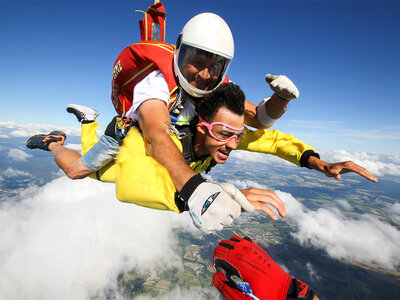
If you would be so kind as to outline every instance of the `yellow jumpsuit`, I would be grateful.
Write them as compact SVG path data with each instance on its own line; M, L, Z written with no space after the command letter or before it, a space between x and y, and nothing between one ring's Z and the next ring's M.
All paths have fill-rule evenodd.
M116 186L116 195L119 200L123 202L127 202L150 208L164 210L170 210L178 213L180 212L175 203L175 196L176 190L166 168L160 164L150 156L146 155L145 146L143 137L136 127L133 126L128 133L121 146L116 158L90 177L106 182L115 182ZM303 153L308 150L314 151L314 148L308 145L289 134L285 134L277 130L259 130L253 131L246 128L246 132L239 142L237 149L274 155L300 166L300 159ZM82 154L88 151L98 140L96 130L98 126L97 122L87 124L83 124L81 137L82 147ZM190 165L193 170L198 173L205 172L213 158L209 156L202 161L194 161ZM181 143L175 135L171 134L171 137L182 152L182 147Z

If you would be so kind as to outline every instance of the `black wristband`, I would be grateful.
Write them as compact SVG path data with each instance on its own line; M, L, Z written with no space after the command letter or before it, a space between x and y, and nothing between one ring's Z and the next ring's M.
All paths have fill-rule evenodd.
M311 156L317 157L319 160L320 156L320 155L312 150L306 150L302 155L300 159L300 163L301 167L306 167L310 169L312 169L309 166L308 161Z
M197 174L188 180L182 188L180 192L175 194L175 203L181 212L189 210L188 205L188 201L190 197L193 193L196 188L202 183L207 181L199 174Z
M181 196L185 202L188 202L189 199L197 187L202 183L206 181L200 174L197 174L189 179L182 188L179 194L180 194L180 198Z

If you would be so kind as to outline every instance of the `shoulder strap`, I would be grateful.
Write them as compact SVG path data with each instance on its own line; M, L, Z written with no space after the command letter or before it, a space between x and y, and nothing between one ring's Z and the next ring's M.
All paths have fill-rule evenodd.
M175 126L173 126L178 133L178 134L175 133L181 142L182 146L182 153L185 160L188 164L189 164L194 161L195 157L193 146L193 134L189 126L185 126L179 127L179 129Z

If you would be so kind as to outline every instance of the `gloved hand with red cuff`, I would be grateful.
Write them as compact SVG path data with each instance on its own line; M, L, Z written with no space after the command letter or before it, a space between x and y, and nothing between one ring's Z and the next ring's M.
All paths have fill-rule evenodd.
M208 182L199 174L192 177L184 186L181 190L178 197L186 207L182 210L189 210L193 222L195 226L205 233L210 233L232 224L234 218L239 217L242 209L245 211L251 212L255 210L253 206L249 203L243 194L233 185L229 183L221 183L219 184Z
M235 235L229 240L222 240L214 250L213 261L213 266L217 271L214 275L212 280L214 285L217 289L225 298L230 300L237 299L243 299L247 300L254 299L276 299L280 300L289 299L317 299L308 285L299 280L294 279L281 268L271 259L267 253L249 238L243 238ZM242 284L238 284L234 279L235 277L248 284L250 289L246 293L241 290Z

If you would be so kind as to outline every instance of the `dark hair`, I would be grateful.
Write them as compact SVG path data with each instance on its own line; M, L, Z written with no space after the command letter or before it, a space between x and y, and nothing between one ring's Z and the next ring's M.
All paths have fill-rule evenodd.
M244 108L245 96L243 92L237 84L231 83L226 83L221 85L210 93L201 98L197 98L195 102L196 111L205 121L210 122L213 117L218 110L222 107L226 108L232 112L238 115L244 115Z

